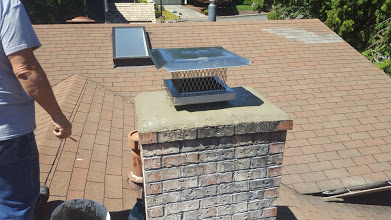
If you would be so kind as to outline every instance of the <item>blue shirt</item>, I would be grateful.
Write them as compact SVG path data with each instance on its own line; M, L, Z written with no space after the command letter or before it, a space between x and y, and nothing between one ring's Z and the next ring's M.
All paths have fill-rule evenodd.
M35 128L35 117L34 100L26 93L13 72L12 66L8 58L10 54L29 48L35 49L41 46L32 26L27 14L22 4L19 0L1 0L0 3L0 141L17 137L32 132Z

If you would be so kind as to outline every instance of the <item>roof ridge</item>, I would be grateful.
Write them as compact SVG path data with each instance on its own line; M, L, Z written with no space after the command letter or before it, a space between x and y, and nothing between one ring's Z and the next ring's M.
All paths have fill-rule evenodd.
M64 80L60 82L55 86L53 88L54 93L57 99L57 101L61 109L66 109L64 112L68 119L71 119L73 113L77 105L78 101L83 94L84 87L87 82L87 77L79 75L80 74L73 74ZM72 107L68 108L70 104Z
M175 28L184 27L188 27L190 23L192 27L193 26L211 26L209 25L218 26L232 26L232 24L277 24L281 23L286 24L320 23L324 24L318 19L292 19L290 20L261 20L239 21L234 21L212 22L189 22L167 23L141 23L143 24L138 23L122 24L124 23L118 24L112 24L108 27L107 24L67 24L66 27L70 29L80 28L81 26L87 28L95 28L110 27L108 28L115 27L130 27L134 26L155 27L163 27L161 28L170 27L177 27ZM57 29L64 24L33 24L34 29L48 29L52 28Z
M74 118L74 113L77 106L83 94L87 78L79 75L75 74L68 77L54 86L53 87L53 91L60 107L63 111L66 117L72 122L72 115ZM42 148L46 147L53 148L57 149L56 153L53 152L49 155L46 154L45 163L50 166L50 168L47 173L43 173L48 176L43 178L44 180L44 184L50 184L51 179L53 176L56 165L58 163L58 159L61 155L62 150L65 143L65 139L58 139L53 136L52 132L53 128L50 126L51 120L49 120L39 127L44 127L40 137L37 141L38 148ZM75 93L78 93L77 97L71 94ZM50 117L47 113L45 117ZM41 149L40 151L41 155L42 153Z
M108 92L115 96L120 97L122 102L126 103L128 99L110 90L103 85L83 75L73 74L60 82L53 86L53 91L57 99L58 104L71 123L73 123L86 89L88 83L92 83L104 90L104 92ZM45 163L50 167L47 172L43 173L47 177L43 176L44 184L50 184L54 174L54 171L61 156L66 140L62 139L62 140L56 138L52 133L52 126L50 126L51 120L43 120L51 117L46 113L45 116L39 121L46 121L39 125L36 133L39 133L37 140L38 148L45 149L52 148L57 150L46 151L46 150L39 151L45 159Z

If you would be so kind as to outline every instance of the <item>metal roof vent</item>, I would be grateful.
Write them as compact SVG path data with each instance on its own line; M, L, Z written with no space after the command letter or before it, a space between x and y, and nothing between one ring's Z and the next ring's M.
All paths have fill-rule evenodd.
M171 79L164 80L166 85L167 91L171 98L174 106L215 102L235 100L236 94L226 83L227 79L227 67L248 66L252 61L236 55L228 51L221 47L202 47L198 48L186 48L164 49L151 49L151 56L152 60L158 69L162 67L171 72Z

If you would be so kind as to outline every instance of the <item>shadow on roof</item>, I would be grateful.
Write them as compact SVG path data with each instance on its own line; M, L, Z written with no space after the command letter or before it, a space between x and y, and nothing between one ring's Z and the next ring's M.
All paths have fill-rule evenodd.
M51 214L57 206L61 205L64 201L62 200L56 200L49 202L40 209L38 211L36 217L36 219L45 220L49 220L51 215Z
M131 210L123 210L125 211L110 212L110 215L111 219L116 220L127 220L130 214Z
M336 201L334 202L341 203L348 203L355 204L370 205L387 206L391 207L391 191L382 191L384 192L379 192L363 195L345 198L344 197L343 201Z
M277 209L277 220L297 220L297 219L293 213L289 208L290 207L284 206L278 206Z

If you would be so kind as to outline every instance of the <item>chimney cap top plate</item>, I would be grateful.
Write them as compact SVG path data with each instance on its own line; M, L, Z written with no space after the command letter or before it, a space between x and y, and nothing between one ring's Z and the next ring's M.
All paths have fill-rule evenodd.
M244 66L248 66L251 62L251 61L228 51L221 47L199 47L195 48L183 48L161 49L151 49L151 56L152 60L157 68L159 69L163 67L168 71L172 72L185 71L208 69L213 69L233 67Z

